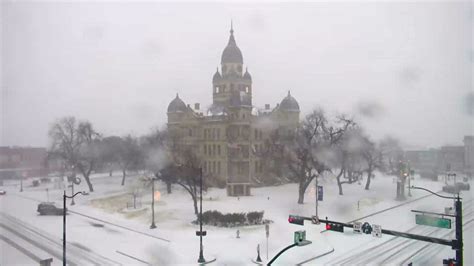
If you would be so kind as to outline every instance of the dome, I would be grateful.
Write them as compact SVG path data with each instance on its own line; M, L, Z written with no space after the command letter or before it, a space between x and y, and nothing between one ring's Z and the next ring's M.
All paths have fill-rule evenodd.
M251 76L248 71L246 67L246 70L243 76L243 79L250 80L251 81L252 80Z
M233 33L233 29L231 28L229 41L222 54L221 60L221 64L226 63L236 63L243 64L243 58L242 54L240 50L237 46L234 37Z
M167 109L168 113L175 112L183 112L187 111L187 108L185 103L179 98L178 94L176 94L176 98L172 100Z
M219 72L218 70L217 70L213 77L213 83L220 81L222 77Z
M299 105L295 98L291 96L290 92L288 92L288 95L284 98L280 104L279 108L284 111L290 111L299 112L300 110Z

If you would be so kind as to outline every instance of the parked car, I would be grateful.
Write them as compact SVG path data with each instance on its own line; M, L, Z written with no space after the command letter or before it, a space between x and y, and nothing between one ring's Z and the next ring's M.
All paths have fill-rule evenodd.
M445 192L453 194L455 194L459 193L460 190L459 187L451 185L445 185L444 187L443 185L442 191Z
M6 191L4 190L0 190L0 195L6 195Z
M470 190L470 185L469 183L465 183L459 182L454 185L460 190Z
M62 215L64 209L62 208L57 207L53 202L43 202L38 205L37 212L39 212L40 215ZM67 212L67 209L66 210Z

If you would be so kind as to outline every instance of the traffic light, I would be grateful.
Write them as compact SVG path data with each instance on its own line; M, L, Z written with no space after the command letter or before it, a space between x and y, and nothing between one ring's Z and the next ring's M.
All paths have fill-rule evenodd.
M291 215L289 215L288 222L293 224L304 225L304 218L299 216Z
M340 232L344 232L344 228L343 224L335 223L326 223L326 230L328 230Z

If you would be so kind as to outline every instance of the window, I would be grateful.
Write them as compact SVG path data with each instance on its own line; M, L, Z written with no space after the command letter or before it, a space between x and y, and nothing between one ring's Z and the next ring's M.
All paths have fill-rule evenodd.
M254 131L254 139L257 139L258 137L258 131L256 128Z
M242 174L242 167L240 163L239 162L237 166L238 170L238 174Z
M216 155L216 146L217 145L213 144L212 153L213 156Z
M212 163L212 170L213 168L212 172L215 173L216 171L216 163L214 160Z
M218 93L220 92L220 89L217 85L215 88L215 92Z
M217 169L218 174L222 173L221 172L221 162L219 161L218 160Z
M189 128L189 136L192 136L192 130L193 129Z
M218 128L217 131L217 139L220 139L220 128Z
M262 131L260 129L259 134L259 139L262 139Z
M221 153L221 145L219 145L217 146L218 150L218 154L220 157Z
M207 172L207 161L204 161L204 165L203 168L205 169L203 169L206 174Z
M204 150L204 154L207 155L207 145L203 145Z
M258 171L258 163L256 160L254 164L255 164L255 173L259 172Z
M247 94L248 92L249 94L249 87L247 85L245 89Z

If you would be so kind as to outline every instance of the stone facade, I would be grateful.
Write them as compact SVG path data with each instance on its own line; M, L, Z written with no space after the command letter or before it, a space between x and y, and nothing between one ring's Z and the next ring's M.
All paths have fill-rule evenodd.
M201 110L200 105L196 104L192 107L184 102L177 94L168 107L168 128L173 132L179 132L180 142L191 147L199 157L204 174L226 185L228 196L242 196L251 194L251 187L265 172L268 167L258 154L269 135L277 129L281 132L290 134L295 131L298 124L300 111L297 101L289 94L272 109L267 103L264 108L256 108L252 102L252 78L246 68L243 73L243 56L237 45L231 28L229 40L222 54L221 61L221 69L216 71L212 79L212 91L213 101L209 108Z

